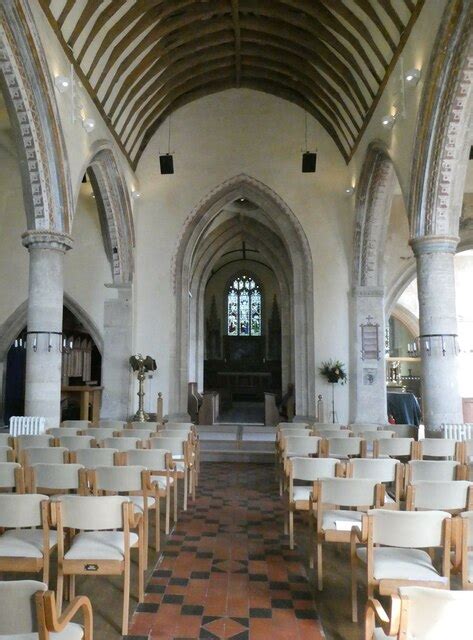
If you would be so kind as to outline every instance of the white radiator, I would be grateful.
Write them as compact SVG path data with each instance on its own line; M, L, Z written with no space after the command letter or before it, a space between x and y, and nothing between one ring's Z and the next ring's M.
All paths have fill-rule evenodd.
M473 424L469 423L463 424L443 424L441 427L443 434L444 438L449 439L454 439L459 441L468 440L473 438Z
M15 416L11 416L9 424L9 432L11 436L24 435L35 435L45 433L46 422L44 417Z

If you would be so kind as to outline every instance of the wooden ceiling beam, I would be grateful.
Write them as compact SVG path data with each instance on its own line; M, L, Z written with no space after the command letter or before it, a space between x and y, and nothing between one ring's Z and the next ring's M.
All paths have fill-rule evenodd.
M73 8L75 3L75 0L67 0L57 20L59 27L62 27L69 14Z
M395 51L397 47L396 43L389 33L384 23L381 19L373 5L372 6L371 0L354 0L358 7L371 19L378 29L383 35L385 39L390 45L392 51Z
M239 0L231 0L232 18L235 37L235 83L238 88L240 84L241 68L241 39L240 32L239 9Z

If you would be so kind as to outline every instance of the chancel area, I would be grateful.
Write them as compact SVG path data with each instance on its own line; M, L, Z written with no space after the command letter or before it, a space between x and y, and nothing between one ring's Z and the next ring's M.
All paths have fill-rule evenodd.
M469 0L0 0L0 638L11 640L181 640L185 639L282 640L445 640L471 640L473 629L473 6Z

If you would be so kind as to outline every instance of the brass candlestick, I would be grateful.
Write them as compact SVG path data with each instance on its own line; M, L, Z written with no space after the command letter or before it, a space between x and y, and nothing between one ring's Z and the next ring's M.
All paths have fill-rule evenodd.
M134 421L141 422L147 422L150 416L144 411L144 395L145 397L144 384L147 371L155 371L157 367L154 359L149 356L143 357L140 353L135 356L131 356L129 361L133 370L137 372L137 377L139 385L139 389L137 394L139 399L139 404L138 409L134 416Z

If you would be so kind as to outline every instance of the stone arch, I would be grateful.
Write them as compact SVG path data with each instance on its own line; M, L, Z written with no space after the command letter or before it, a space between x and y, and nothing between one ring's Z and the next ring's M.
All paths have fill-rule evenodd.
M292 350L298 366L295 370L296 408L298 415L305 416L314 415L315 409L314 387L315 383L313 272L312 256L306 236L297 218L288 206L272 189L246 174L241 174L222 183L203 198L186 219L176 247L172 263L172 275L175 298L176 332L170 370L175 372L171 392L171 410L179 414L186 411L187 401L188 365L190 322L190 284L192 279L194 258L210 225L225 205L240 198L248 199L257 205L265 215L269 224L268 233L272 232L277 235L291 263L292 317Z
M415 145L412 166L412 181L409 206L412 238L435 235L457 237L462 204L465 178L473 131L473 3L460 0L452 0L447 7L435 43L420 106L415 138L419 143Z
M28 230L51 230L68 234L71 226L72 197L67 158L51 77L47 71L48 65L28 3L18 0L4 0L0 6L0 82L17 140L20 154L20 167Z
M133 220L128 189L112 150L101 144L88 162L86 170L91 180L98 207L105 239L105 248L112 267L113 283L118 284L127 284L132 282L134 269L133 250L135 241Z

